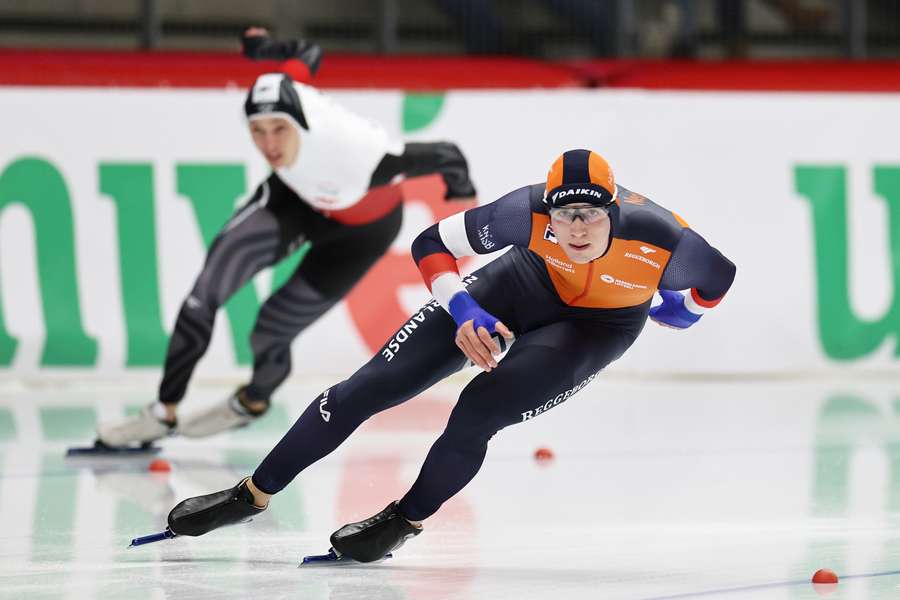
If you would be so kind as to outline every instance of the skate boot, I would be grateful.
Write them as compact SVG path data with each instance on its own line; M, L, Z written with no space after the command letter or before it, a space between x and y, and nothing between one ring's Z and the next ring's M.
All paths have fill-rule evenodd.
M248 477L242 480L235 487L218 492L186 499L175 506L168 515L168 527L175 535L199 536L220 527L246 522L264 511L266 507L255 507L253 496L247 486Z
M345 525L331 535L330 541L336 554L349 557L359 562L372 562L382 559L389 553L401 547L405 541L421 533L422 528L414 526L398 512L398 504L396 501L374 516L359 522Z
M263 411L253 412L248 407L249 400L246 395L246 386L242 386L225 400L206 409L188 416L179 420L177 432L187 437L197 438L210 436L225 431L245 426L262 416L268 410L268 401Z
M134 444L147 445L151 442L173 434L176 423L166 421L160 403L154 402L142 409L140 413L119 423L110 425L101 425L98 429L98 444L110 448L123 448Z

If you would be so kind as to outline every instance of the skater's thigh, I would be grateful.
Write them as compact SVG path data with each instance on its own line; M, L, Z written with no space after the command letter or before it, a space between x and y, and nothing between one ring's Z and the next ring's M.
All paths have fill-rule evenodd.
M491 434L505 426L531 419L564 402L594 379L601 370L618 357L632 344L633 338L629 333L614 329L568 321L549 324L519 336L497 368L488 373L481 373L466 386L454 411L455 418L478 423L478 431L484 430Z
M311 239L312 247L298 267L295 274L325 296L331 298L343 297L389 249L400 229L402 221L402 206L398 206L394 211L379 220L366 225L353 227L342 225L335 225L317 232Z
M404 321L372 359L347 380L336 386L335 392L339 400L348 400L361 396L374 403L379 411L394 406L418 394L449 375L463 368L467 360L455 344L456 324L437 302L432 300Z
M280 235L278 220L272 213L256 204L250 203L239 210L219 233L211 244L202 270L195 284L192 295L202 301L210 301L216 305L220 305L251 278L262 269L273 264L285 254L285 248Z

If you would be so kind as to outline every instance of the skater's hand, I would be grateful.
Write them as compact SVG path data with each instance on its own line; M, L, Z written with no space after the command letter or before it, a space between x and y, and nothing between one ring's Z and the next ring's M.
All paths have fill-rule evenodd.
M269 35L268 30L262 27L251 26L244 31L243 36L244 38L257 37L263 37Z
M649 314L649 318L658 324L667 328L680 330L688 328L699 320L701 316L692 312L685 307L685 298L682 292L666 290L659 290L659 293L663 300L661 304L650 309Z
M456 344L473 363L488 373L499 365L494 357L500 353L500 348L485 326L479 326L476 331L473 319L465 322L458 329L456 335ZM514 337L511 331L500 321L496 321L493 328L495 332L510 340Z
M261 51L265 45L270 44L269 33L266 29L261 27L251 26L244 31L241 37L242 51L244 56L253 60L258 60L262 59Z
M466 291L460 291L450 299L448 309L458 326L455 343L473 363L488 372L497 365L494 355L500 354L500 348L496 341L491 337L491 333L497 333L510 340L514 338L512 333L502 322L479 306L475 299Z

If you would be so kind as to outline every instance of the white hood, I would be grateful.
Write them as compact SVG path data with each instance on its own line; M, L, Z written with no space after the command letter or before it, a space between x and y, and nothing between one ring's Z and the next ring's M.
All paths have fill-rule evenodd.
M403 154L403 142L392 140L384 128L341 107L312 87L293 82L310 130L299 128L300 144L298 156L293 165L276 169L277 175L306 202L320 210L343 210L355 204L366 194L373 173L385 154Z

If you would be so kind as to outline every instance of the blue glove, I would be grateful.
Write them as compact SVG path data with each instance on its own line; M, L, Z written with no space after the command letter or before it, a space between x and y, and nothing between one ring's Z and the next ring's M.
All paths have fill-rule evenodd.
M479 327L484 327L490 333L494 333L498 319L482 309L471 295L465 291L460 291L453 295L448 304L449 311L458 326L462 326L466 321L473 320L473 329L477 332Z
M679 329L686 329L698 321L702 315L691 312L685 307L683 294L677 291L665 290L659 290L659 293L663 300L662 304L650 309L649 314L650 319L660 324Z

